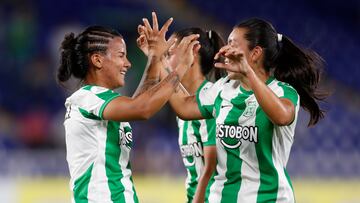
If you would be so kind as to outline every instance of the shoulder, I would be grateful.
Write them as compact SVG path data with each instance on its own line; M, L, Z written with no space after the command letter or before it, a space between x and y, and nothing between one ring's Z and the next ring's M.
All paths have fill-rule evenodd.
M79 105L83 103L89 104L87 103L106 101L112 98L119 96L121 96L120 94L112 90L103 87L90 85L87 85L80 88L76 91L70 96L66 99L66 103L78 104Z
M215 83L205 80L200 86L198 89L198 92L206 91L207 90L213 86L214 84Z
M280 81L275 78L274 78L272 82L269 85L268 83L269 88L273 90L274 91L285 91L289 90L293 91L297 93L296 89L291 85L288 83L281 81Z
M288 83L274 79L269 85L269 86L278 97L290 99L296 106L299 103L300 97L297 91L293 86Z
M208 90L208 89L212 91L221 91L224 86L224 84L228 82L229 80L228 76L221 78L215 82L214 83L212 82L206 81L208 82L204 85L203 90Z
M229 80L230 82L229 76L225 76L221 78L214 83L214 85L221 86L228 82Z

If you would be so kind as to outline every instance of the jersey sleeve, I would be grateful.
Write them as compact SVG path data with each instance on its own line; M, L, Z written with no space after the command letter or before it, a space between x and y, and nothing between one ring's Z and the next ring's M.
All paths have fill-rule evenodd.
M283 92L283 94L278 97L283 98L289 99L292 103L293 103L295 107L298 105L299 105L299 96L297 92L293 87L288 84L280 81L278 85L282 88Z
M117 97L121 96L120 94L111 90L104 88L93 86L91 87L87 87L83 88L83 92L82 95L77 99L81 100L80 104L79 105L79 110L82 115L90 119L103 120L103 112L107 104Z
M205 121L206 125L204 131L206 131L206 133L202 134L201 138L204 146L212 146L216 145L215 132L216 132L215 130L216 128L215 119L206 119Z
M215 100L221 90L222 86L222 78L215 83L207 82L208 83L202 85L198 90L196 97L198 105L198 107L203 117L206 119L214 118L214 117L213 113Z

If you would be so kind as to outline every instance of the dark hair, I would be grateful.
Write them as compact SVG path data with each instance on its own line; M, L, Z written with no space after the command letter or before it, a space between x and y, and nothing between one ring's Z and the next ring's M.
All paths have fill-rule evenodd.
M221 47L225 45L224 41L217 32L216 32L212 30L206 32L200 28L192 27L194 28L188 28L175 32L174 33L175 37L177 37L179 42L182 38L183 38L192 34L199 34L200 36L198 40L200 43L201 47L199 51L200 57L201 72L206 76L209 78L212 73L217 81L220 78L225 75L225 71L218 69L214 67L214 57Z
M76 78L83 80L88 72L89 66L89 58L91 54L96 53L101 53L106 54L108 44L110 40L115 37L122 37L118 32L112 29L99 26L90 26L81 33L76 37L75 37L74 33L67 34L64 39L60 47L61 53L60 65L58 69L57 78L60 83L66 82L72 75Z
M273 71L275 77L280 81L288 83L295 88L300 96L300 105L310 113L310 120L308 124L309 126L314 125L322 118L324 117L324 111L320 109L317 101L324 100L327 95L319 93L317 89L320 79L321 70L324 68L324 60L313 50L301 48L291 41L287 36L279 35L272 25L267 21L260 19L253 18L244 21L235 26L234 28L245 28L246 30L245 38L249 41L249 49L251 50L257 46L262 47L264 52L264 58L263 60L266 71Z

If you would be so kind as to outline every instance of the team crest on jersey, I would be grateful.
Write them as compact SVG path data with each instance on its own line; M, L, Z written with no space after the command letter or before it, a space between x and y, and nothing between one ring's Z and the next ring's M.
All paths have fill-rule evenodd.
M122 146L125 146L130 149L132 145L132 133L131 129L120 129L120 143L118 143Z
M216 134L217 138L221 138L220 139L221 144L227 148L234 149L240 147L242 143L242 141L247 141L257 143L258 141L258 127L256 126L237 126L231 125L217 124L216 130Z
M243 116L248 117L250 117L254 115L256 110L257 104L255 101L250 101L248 102L247 103L247 104L243 114Z

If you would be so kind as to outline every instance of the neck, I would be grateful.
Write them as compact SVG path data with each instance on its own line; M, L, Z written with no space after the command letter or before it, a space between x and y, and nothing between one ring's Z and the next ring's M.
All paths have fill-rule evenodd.
M191 67L190 67L186 74L184 76L181 82L189 93L192 95L194 95L202 83L205 79L205 77L201 72L201 70L199 64L195 64Z
M107 83L107 82L100 79L100 77L97 77L97 75L93 69L91 68L85 78L83 83L86 85L94 85L107 88L110 89L112 89L111 85Z

